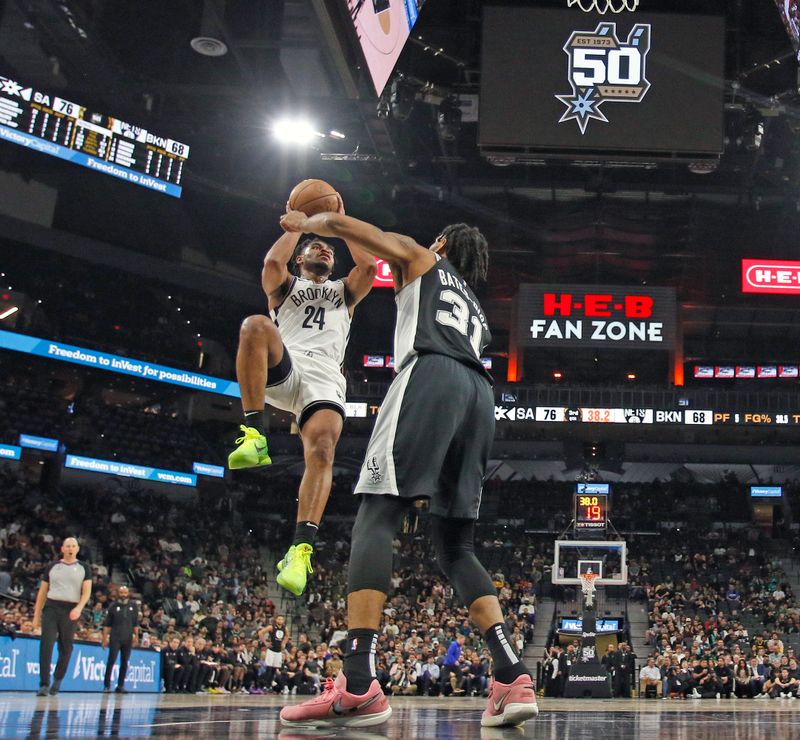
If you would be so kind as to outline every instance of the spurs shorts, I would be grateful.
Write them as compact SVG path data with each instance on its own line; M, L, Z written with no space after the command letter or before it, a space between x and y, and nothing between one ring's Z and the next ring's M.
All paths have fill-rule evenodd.
M265 662L267 667L280 668L282 664L282 653L270 650L267 650Z
M284 354L280 363L275 367L269 369L267 386L265 392L265 399L268 404L293 413L301 427L313 412L322 408L331 408L346 416L345 398L346 382L339 366L334 360L313 352L299 352L292 354L284 345Z
M379 411L355 490L355 494L388 494L410 499L430 498L430 512L436 515L459 518L478 518L483 483L494 435L495 424L493 391L489 381L478 372L447 356L426 353L417 357L401 370L392 383Z

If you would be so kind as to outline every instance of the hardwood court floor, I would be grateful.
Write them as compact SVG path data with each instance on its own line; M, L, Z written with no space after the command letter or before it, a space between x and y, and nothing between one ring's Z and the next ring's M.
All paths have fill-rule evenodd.
M541 715L518 729L481 729L479 722L485 699L393 698L393 717L382 726L360 730L301 731L281 728L278 714L285 701L279 697L247 696L207 696L132 694L123 696L82 693L63 693L56 697L38 698L29 693L1 692L0 697L0 738L166 737L197 740L208 738L279 738L283 740L299 740L310 737L361 740L464 740L472 737L477 740L543 738L550 740L581 740L589 738L642 738L650 740L787 740L800 738L800 701L776 700L767 702L712 700L686 701L636 700L541 700Z

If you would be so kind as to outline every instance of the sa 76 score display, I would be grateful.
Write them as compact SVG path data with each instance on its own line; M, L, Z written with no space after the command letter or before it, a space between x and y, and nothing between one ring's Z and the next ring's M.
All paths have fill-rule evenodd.
M574 498L574 512L575 530L606 530L608 522L608 494L591 494L575 493Z
M0 75L0 140L19 145L155 191L176 197L181 196L184 167L189 155L189 146L113 117L91 111L87 107Z

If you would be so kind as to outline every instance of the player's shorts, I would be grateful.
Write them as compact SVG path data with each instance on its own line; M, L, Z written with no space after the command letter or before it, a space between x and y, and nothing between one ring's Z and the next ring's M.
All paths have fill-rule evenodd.
M345 399L346 382L339 366L334 360L314 352L297 352L293 355L285 346L282 361L275 367L269 369L267 386L265 390L265 399L268 404L293 413L301 427L314 412L323 408L328 408L338 411L344 419L346 415Z
M277 668L281 667L283 661L281 652L274 651L267 649L266 654L265 663L267 667Z
M355 493L360 494L388 494L410 499L430 498L430 512L436 515L460 518L477 518L488 460L494 436L495 423L493 390L487 379L476 371L444 355L428 354L417 357L395 377L381 406L369 443Z

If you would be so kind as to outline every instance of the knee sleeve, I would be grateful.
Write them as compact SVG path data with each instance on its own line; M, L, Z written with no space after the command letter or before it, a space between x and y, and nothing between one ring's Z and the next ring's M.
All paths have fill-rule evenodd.
M395 534L399 528L410 502L395 496L364 494L351 535L351 549L348 573L348 593L366 589L375 590L386 594L390 591L393 553L392 542Z
M488 574L474 554L474 519L455 519L432 516L432 539L440 568L453 585L465 605L469 606L477 599L487 595L496 596L497 592Z

